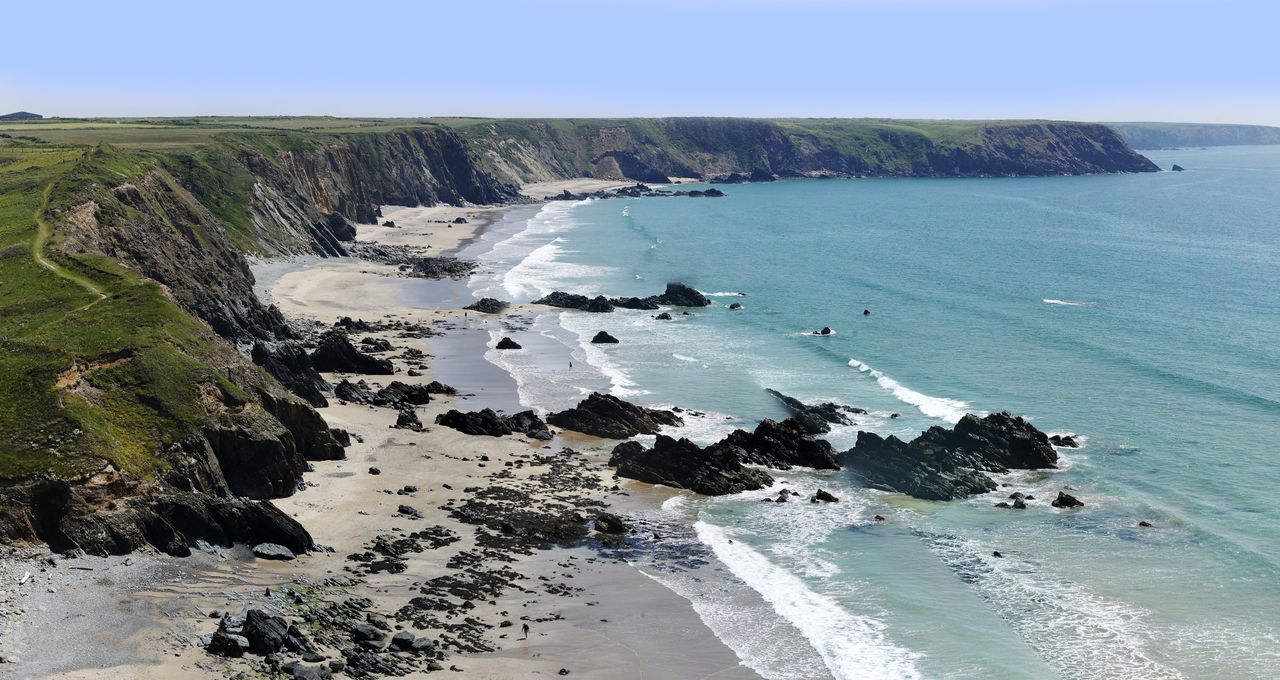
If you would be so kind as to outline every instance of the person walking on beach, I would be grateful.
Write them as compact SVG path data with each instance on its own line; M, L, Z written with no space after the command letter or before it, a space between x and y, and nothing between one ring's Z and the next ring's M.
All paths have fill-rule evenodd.
M528 623L522 624L523 638L521 639L527 639L529 632L530 628Z

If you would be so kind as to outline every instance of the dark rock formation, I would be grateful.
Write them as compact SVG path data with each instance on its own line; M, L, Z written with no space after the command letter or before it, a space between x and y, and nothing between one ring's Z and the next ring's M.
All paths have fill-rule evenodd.
M411 406L420 406L429 403L431 391L429 385L415 384L408 384L398 381L393 381L374 395L374 403L396 407Z
M810 503L834 503L839 501L839 499L830 493L822 489L818 489L810 499Z
M436 417L436 424L444 425L470 435L484 435L498 437L518 432L523 433L534 439L548 440L552 438L545 422L533 411L524 411L511 416L504 416L487 408L476 412L464 412L453 409Z
M373 352L383 352L390 351L394 348L388 340L381 338L366 337L360 340L359 344L364 351Z
M589 300L584 306L580 308L583 311L595 313L606 313L614 311L614 306L605 296L599 295Z
M674 282L667 284L665 291L657 297L657 302L663 305L686 307L701 307L710 306L710 301L700 292L682 283Z
M592 338L591 343L596 344L618 344L619 340L605 331L600 331Z
M655 319L660 320L673 320L671 314L667 312L662 312L654 317Z
M405 429L413 431L423 431L424 427L419 418L415 410L411 408L405 408L398 411L396 422L393 427L397 429Z
M436 416L435 423L449 427L470 435L485 435L497 437L511 434L513 430L505 418L488 407L480 411L472 412L464 412L454 409Z
M643 482L687 489L705 495L725 495L772 486L773 479L765 472L744 466L732 451L713 447L703 449L687 439L676 440L664 435L658 435L654 447L646 448L638 442L623 442L613 449L609 465L616 468L619 476Z
M827 402L814 405L810 405L771 389L765 389L768 393L776 398L791 412L794 419L802 425L806 432L810 434L822 434L830 431L830 424L853 425L854 421L849 416L853 414L866 414L865 410L843 405Z
M438 394L453 395L457 393L456 389L440 382L434 380L429 383L427 383L426 388L429 394Z
M275 560L291 560L295 558L294 553L286 547L275 543L261 543L253 546L252 551L255 556L262 559Z
M741 462L785 470L798 466L820 469L840 469L835 451L827 441L810 436L802 425L794 419L788 419L780 423L765 418L751 433L741 430L736 430L709 448L726 451L736 456Z
M743 304L739 303L734 302L736 303L732 303L727 307L731 310L739 310L743 308Z
M363 379L353 383L346 379L343 379L334 386L334 394L337 399L347 402L353 403L370 404L374 404L374 395L366 382Z
M815 335L820 335L824 336L833 334L834 333L833 329L824 326L821 330L813 331L812 334Z
M892 435L885 439L868 432L859 432L855 447L841 455L841 462L868 486L887 491L896 491L927 500L950 500L995 490L998 485L983 473L962 467L947 452L934 448L916 446L914 441L909 444Z
M656 299L656 295L647 298L631 297L611 298L610 303L616 307L629 309L646 310L657 310L660 306Z
M495 346L496 349L503 350L517 350L522 349L522 346L509 337L502 337Z
M1180 172L1185 171L1183 167L1177 164L1173 164L1170 170L1176 172Z
M1046 435L1021 417L1003 411L981 418L967 413L951 430L938 426L932 427L911 443L915 447L945 450L960 465L983 471L1005 472L1011 469L1033 469L1056 468L1058 456Z
M467 277L477 267L476 263L448 256L439 256L437 257L420 257L409 263L410 267L409 271L412 276L433 279Z
M494 298L486 297L464 307L464 309L489 314L497 314L502 312L509 306L508 302L502 301Z
M334 212L325 214L322 219L324 227L336 240L346 242L354 241L356 237L356 228L347 218L339 213Z
M592 393L574 408L549 415L546 422L559 427L603 438L626 439L641 434L657 434L661 426L679 426L684 424L680 417L669 411L639 407L610 395Z
M930 428L908 444L892 436L885 440L871 433L859 432L856 447L844 454L842 461L872 487L903 492L924 499L947 500L996 489L995 482L981 472L1004 472L1010 469L1040 469L1056 467L1057 455L1046 436L1022 418L1001 411L981 419L969 413L951 430L937 426Z
M381 375L392 375L395 371L391 360L374 357L364 353L354 347L344 332L334 330L327 332L321 337L317 347L311 354L311 361L318 371Z
M311 537L301 525L269 502L191 492L178 492L130 498L111 506L98 507L94 498L82 496L82 490L60 479L37 483L31 490L28 506L10 511L25 514L24 524L31 532L29 537L10 536L45 541L54 552L63 553L77 549L89 554L102 556L127 554L148 544L173 556L187 556L198 541L229 547L234 543L276 543L297 554L308 552L314 545Z
M1048 438L1051 445L1068 448L1078 448L1079 444L1073 435L1053 435Z
M1084 503L1075 497L1062 491L1060 491L1057 497L1051 503L1052 506L1058 508L1072 508L1084 506Z
M299 343L292 341L269 343L258 341L253 344L251 356L253 362L262 367L285 387L315 407L328 406L324 394L330 387L313 365L311 359Z
M595 529L601 533L619 535L629 533L631 530L620 517L611 513L600 511L595 518Z
M560 291L555 291L547 295L534 301L533 304L539 304L562 308L575 309L584 309L590 300L587 296L568 293Z

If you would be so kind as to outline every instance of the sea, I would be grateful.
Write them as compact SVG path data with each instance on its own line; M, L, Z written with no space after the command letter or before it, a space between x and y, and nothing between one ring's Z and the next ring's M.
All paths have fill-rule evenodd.
M1181 164L1185 172L1069 177L944 179L806 179L726 186L724 198L651 198L563 201L512 210L463 253L482 263L467 293L526 303L554 290L614 296L653 295L675 280L702 290L714 303L662 322L646 311L542 313L488 328L492 340L509 334L526 349L485 355L517 382L521 406L547 412L570 406L593 390L639 403L698 411L670 433L704 444L786 412L766 388L810 402L837 402L869 412L826 436L838 450L850 448L860 429L909 439L932 425L948 426L967 413L1014 412L1048 433L1073 433L1083 446L1061 450L1061 470L1001 475L999 491L961 501L929 502L861 487L847 472L787 471L774 476L806 497L820 487L841 499L832 505L763 503L780 488L716 498L673 492L649 509L651 519L684 528L672 535L706 556L705 567L676 569L638 557L635 566L689 600L707 625L751 668L766 678L1280 678L1280 147L1223 147L1148 152L1162 169ZM1036 496L1024 512L994 507L1015 490ZM1085 501L1083 509L1058 510L1047 502L1063 489ZM601 329L621 340L614 346L588 342Z

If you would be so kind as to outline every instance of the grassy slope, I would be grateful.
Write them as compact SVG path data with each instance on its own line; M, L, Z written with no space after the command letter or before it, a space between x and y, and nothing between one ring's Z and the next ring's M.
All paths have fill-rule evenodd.
M47 470L68 476L95 470L106 460L123 469L148 477L161 465L154 453L160 446L183 436L203 420L198 391L201 384L215 385L233 396L239 389L223 378L216 367L229 358L201 324L175 306L155 284L100 257L63 253L55 237L43 251L55 270L39 264L32 247L38 240L46 193L54 210L67 209L83 188L95 183L111 187L142 172L155 160L105 148L89 149L0 140L0 320L0 432L0 478L12 478ZM85 372L76 390L64 389L56 384L69 368L94 366L97 361L108 366Z

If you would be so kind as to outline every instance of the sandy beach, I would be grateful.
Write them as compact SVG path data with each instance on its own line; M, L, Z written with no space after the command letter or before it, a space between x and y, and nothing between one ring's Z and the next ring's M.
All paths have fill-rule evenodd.
M425 430L396 429L397 410L337 401L319 410L331 426L348 431L353 439L345 460L315 462L301 492L273 502L310 531L324 551L286 561L257 560L246 547L198 549L190 559L143 553L127 557L0 561L0 580L7 580L0 617L0 677L207 677L271 671L261 662L207 655L202 639L218 627L214 615L264 606L295 615L307 607L358 600L365 616L434 640L447 652L438 669L451 668L475 679L562 676L596 678L756 678L702 623L689 603L606 550L595 533L579 547L539 549L517 541L508 546L458 511L477 498L517 497L527 507L576 508L587 517L636 488L618 484L604 463L612 443L579 435L542 442L518 434L503 437L471 436L433 422L448 409L474 410L477 398L518 405L515 384L482 359L490 335L471 328L477 321L457 307L405 307L397 267L363 260L315 258L257 264L258 294L292 320L329 326L344 315L374 323L378 329L356 336L389 341L396 376L324 375L330 382L366 380L374 389L393 380L424 385L436 379L431 364L450 361L449 379L458 396L439 395L416 410ZM384 218L396 226L359 225L358 240L452 254L477 239L506 207L383 208ZM453 593L474 593L465 603L433 608L421 597L443 578L454 584ZM619 184L585 180L526 187L529 196L603 188ZM414 280L414 286L458 287L459 282ZM398 669L412 678L432 668L407 664ZM523 316L534 310L524 306L506 312ZM342 658L335 650L321 650L327 658ZM457 333L461 342L436 342ZM471 374L483 385L467 384Z

